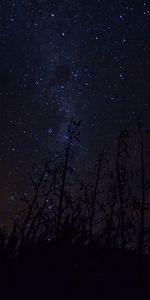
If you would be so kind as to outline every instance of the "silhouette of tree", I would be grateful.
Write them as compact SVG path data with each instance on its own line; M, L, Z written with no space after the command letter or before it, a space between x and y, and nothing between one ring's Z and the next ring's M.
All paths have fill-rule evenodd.
M138 131L140 138L140 158L141 158L140 162L141 164L140 168L141 178L141 186L142 196L141 203L140 208L141 206L140 213L140 224L139 241L139 246L138 244L139 252L142 253L143 253L144 248L145 230L145 213L146 195L145 177L144 159L144 140L143 133L140 120L139 122L138 120Z
M127 179L127 175L128 177L127 170L127 162L129 158L128 146L127 141L129 135L128 131L124 131L120 134L118 142L117 161L116 162L117 184L117 188L119 199L120 207L119 220L119 224L118 228L120 228L121 232L121 236L120 234L121 240L121 249L124 250L125 246L125 202L125 198Z
M58 214L57 229L57 233L58 237L60 234L60 230L62 219L63 204L64 198L66 194L65 187L67 177L67 173L69 169L69 163L72 145L74 140L75 140L79 141L80 129L79 131L81 122L80 121L76 121L72 119L67 128L67 140L65 148L64 160L62 172L62 176L61 183L59 200L58 209Z

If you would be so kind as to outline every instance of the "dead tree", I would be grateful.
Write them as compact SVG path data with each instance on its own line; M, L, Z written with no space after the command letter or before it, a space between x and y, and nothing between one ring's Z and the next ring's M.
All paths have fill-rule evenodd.
M112 244L113 236L113 234L115 234L114 218L115 212L115 207L117 198L116 195L116 186L112 183L108 189L107 196L107 201L108 203L106 208L105 217L106 221L105 222L105 229L106 235L105 242L106 248L108 248L113 245L115 241L114 240Z
M28 236L30 233L34 219L33 214L34 214L36 209L38 209L39 203L38 203L40 195L44 181L45 176L47 173L49 169L50 164L52 160L51 156L50 159L46 160L43 165L42 168L42 170L37 170L37 178L35 178L34 177L32 185L33 183L34 192L32 197L31 204L29 198L28 200L26 196L24 193L25 201L27 204L27 210L26 214L21 231L20 243L19 250L20 248L19 252L21 252L24 241ZM31 223L30 220L30 219L32 219Z
M54 169L52 174L51 179L49 177L49 186L48 184L47 190L44 191L43 195L43 199L42 203L37 211L35 215L32 219L29 230L28 231L26 235L27 240L33 233L33 241L35 241L42 221L42 219L44 212L45 209L48 209L49 205L52 207L49 203L49 198L53 197L52 196L53 191L55 191L57 179L58 170L56 169Z
M80 127L81 122L80 121L76 121L72 119L67 127L67 140L65 150L64 160L62 174L61 182L59 199L58 204L58 208L57 227L57 237L61 236L60 235L60 231L62 222L64 198L65 196L65 188L67 177L68 172L69 168L69 161L70 159L73 142L75 140L79 141Z
M94 167L94 171L89 172L90 179L88 177L88 181L90 180L90 184L89 182L84 183L82 180L81 185L81 189L80 187L81 193L82 193L80 198L83 205L83 212L84 210L86 217L87 215L87 221L89 229L89 243L93 243L92 242L94 238L95 230L96 230L95 225L96 227L100 224L101 220L100 216L101 208L99 201L98 196L100 193L100 183L103 177L102 170L103 172L104 166L105 154L104 150L100 153L95 169Z
M119 200L119 224L118 228L120 232L121 248L123 251L125 247L125 202L125 198L127 179L127 162L129 158L128 147L127 141L128 135L128 131L123 131L120 135L119 137L118 144L117 158L116 165L116 170L117 176L116 181L118 194Z
M141 172L141 188L142 194L140 212L140 226L139 239L138 248L140 253L142 253L144 248L145 226L145 209L146 199L145 182L145 176L144 159L144 140L143 133L140 122L138 122L138 130L140 138L140 160L141 164L140 168Z
M101 177L102 166L104 158L104 150L103 150L99 157L97 167L95 181L93 188L93 191L91 193L91 210L89 218L90 220L89 230L90 232L90 237L89 239L91 243L93 239L94 224L94 220L96 211L95 212L96 206L96 204L97 196L99 192L99 185Z

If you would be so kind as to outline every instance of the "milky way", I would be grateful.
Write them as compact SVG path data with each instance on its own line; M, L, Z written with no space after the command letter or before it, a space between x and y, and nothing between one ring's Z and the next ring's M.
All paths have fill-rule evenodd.
M1 19L0 39L1 43L0 53L1 61L0 88L0 100L1 118L0 122L1 138L0 162L1 168L1 203L3 217L7 214L9 201L17 198L18 190L30 168L32 163L40 159L55 140L63 140L64 128L71 117L83 120L81 140L80 145L82 149L80 156L81 161L87 154L91 159L101 144L110 145L122 129L131 128L139 115L144 121L146 126L150 127L149 116L150 107L149 98L149 67L150 59L149 18L150 12L149 1L100 1L96 0L80 1L49 1L44 0L40 1L2 0L0 5Z

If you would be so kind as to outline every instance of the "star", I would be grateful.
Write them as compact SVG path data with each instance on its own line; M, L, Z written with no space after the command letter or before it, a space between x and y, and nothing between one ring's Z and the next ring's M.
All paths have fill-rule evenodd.
M1 192L2 198L0 206L5 206L5 211L9 211L7 202L11 195L15 195L16 206L20 206L20 186L25 186L25 190L30 189L28 177L34 162L40 161L46 154L50 146L61 151L68 141L65 129L71 117L82 121L79 147L77 151L75 166L76 172L84 173L85 168L90 168L97 155L101 145L108 150L108 155L112 161L116 153L117 138L122 129L133 128L136 119L140 113L146 128L150 128L149 113L150 106L149 99L149 19L150 9L148 1L123 1L118 2L112 1L70 1L68 6L68 1L21 1L17 0L7 5L3 0L1 6L1 27L0 31L1 41L0 101L1 114L0 123L1 134L0 138L1 154L0 152Z

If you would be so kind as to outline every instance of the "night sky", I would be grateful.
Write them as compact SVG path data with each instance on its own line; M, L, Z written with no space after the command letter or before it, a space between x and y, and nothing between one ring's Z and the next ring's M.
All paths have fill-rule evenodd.
M32 164L43 157L56 141L59 148L65 139L65 126L72 117L82 120L78 159L83 165L85 160L91 161L102 145L115 150L115 142L121 130L133 127L138 117L142 119L146 127L150 128L150 103L149 98L150 92L149 78L150 50L149 27L150 1L136 0L131 1L123 0L81 0L66 0L62 1L58 0L23 0L0 0L0 113L0 194L1 222L6 220L14 204L20 196L20 188L27 189L27 177Z

